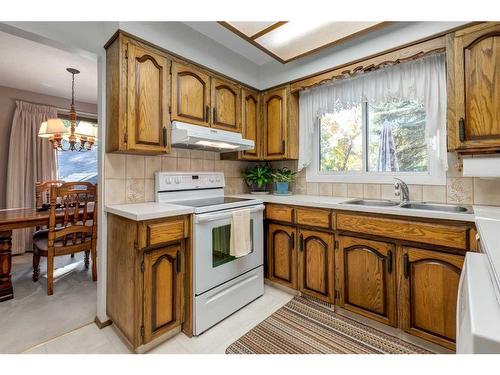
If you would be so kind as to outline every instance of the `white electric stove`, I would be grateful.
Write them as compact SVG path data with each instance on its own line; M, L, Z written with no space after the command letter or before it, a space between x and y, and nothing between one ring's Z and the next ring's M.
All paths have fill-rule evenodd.
M194 207L193 226L193 265L194 269L193 308L194 334L199 335L217 323L263 294L264 287L263 278L263 214L264 206L262 200L238 198L224 196L224 175L220 172L157 172L155 175L156 201ZM249 208L251 216L250 226L252 246L251 253L243 257L235 258L229 254L232 212Z

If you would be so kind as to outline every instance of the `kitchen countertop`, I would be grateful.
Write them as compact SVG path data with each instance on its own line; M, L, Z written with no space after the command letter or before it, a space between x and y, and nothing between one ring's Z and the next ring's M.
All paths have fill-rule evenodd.
M139 221L163 218L180 215L184 215L193 213L193 208L191 207L173 204L152 202L147 202L145 203L139 203L123 204L109 205L104 208L106 212L121 216L132 220Z
M353 205L342 203L355 198L325 196L305 195L278 196L270 194L264 195L240 194L235 196L245 198L256 198L260 199L266 203L271 203L302 206L335 209L340 210L362 212L405 216L425 218L475 222L475 214L443 212L415 209L402 208L398 206L388 207L365 206L359 205ZM500 208L498 208L499 216L500 218Z

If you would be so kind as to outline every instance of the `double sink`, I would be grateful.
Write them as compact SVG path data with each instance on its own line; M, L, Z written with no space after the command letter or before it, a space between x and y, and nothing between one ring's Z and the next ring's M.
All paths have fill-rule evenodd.
M423 202L406 202L400 203L395 201L387 200L374 200L355 199L342 202L342 204L349 204L362 206L379 207L394 207L398 206L404 209L410 209L423 210L444 212L453 213L472 214L473 212L472 207L468 206L453 205L443 204L435 204Z

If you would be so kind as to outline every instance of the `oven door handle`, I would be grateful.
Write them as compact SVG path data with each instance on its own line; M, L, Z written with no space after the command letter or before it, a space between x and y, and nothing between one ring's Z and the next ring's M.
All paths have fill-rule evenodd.
M217 213L195 215L194 223L201 223L230 218L233 212L239 211L246 208L240 206L239 208ZM250 212L251 214L263 211L265 207L264 205L259 205L257 206L250 206Z

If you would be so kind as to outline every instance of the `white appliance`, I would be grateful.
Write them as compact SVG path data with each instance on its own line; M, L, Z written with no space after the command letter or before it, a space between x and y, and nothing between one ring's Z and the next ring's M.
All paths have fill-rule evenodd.
M177 121L173 121L171 129L172 146L187 148L192 148L215 151L222 152L228 152L254 149L255 145L254 140L243 139L241 133L221 130L203 126L195 125Z
M264 206L261 200L228 197L224 196L224 174L217 172L158 172L155 174L156 198L157 202L166 202L193 207L193 265L194 269L193 306L194 335L199 335L228 316L262 295L264 291L263 262L263 214ZM248 255L237 258L229 255L229 249L232 213L243 208L251 210L250 226L252 250Z
M500 353L500 301L496 287L496 283L491 271L491 266L486 254L468 252L466 256L464 266L462 270L459 286L457 308L457 353L461 354L478 353Z

